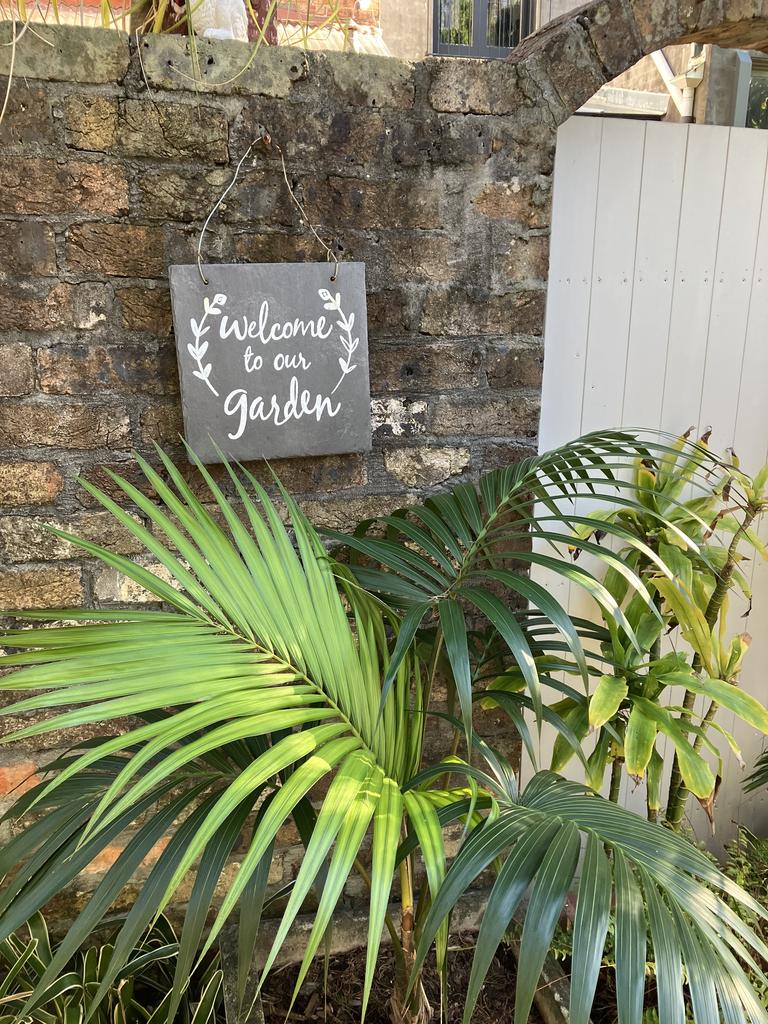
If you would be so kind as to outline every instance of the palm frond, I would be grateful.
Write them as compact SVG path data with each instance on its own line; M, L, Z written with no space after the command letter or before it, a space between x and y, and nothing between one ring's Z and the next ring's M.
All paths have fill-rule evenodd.
M555 631L586 682L590 673L580 631L553 593L530 577L531 568L540 567L588 592L606 618L640 650L632 625L610 590L588 569L562 553L586 551L615 573L644 602L650 614L659 617L648 588L628 562L617 557L609 547L589 539L595 523L579 511L582 498L622 512L640 509L674 534L679 544L696 548L694 540L669 518L679 504L673 494L668 495L664 514L641 505L644 489L626 478L639 459L658 466L680 450L662 439L645 441L621 432L601 431L584 436L560 448L482 476L477 489L467 484L381 519L364 523L352 536L326 530L328 536L357 554L353 570L361 586L406 612L407 635L412 637L433 609L437 609L461 706L465 732L471 732L471 673L466 637L465 608L485 619L500 635L524 679L537 716L542 717L541 680L530 637L516 608L526 603ZM673 572L657 554L625 528L617 518L607 516L599 522L602 533L642 552L662 574L672 579ZM688 443L692 480L718 463L704 446ZM406 646L405 642L392 659L385 693ZM589 522L593 528L581 535L574 528ZM384 537L371 532L373 527L384 530Z
M515 1014L517 1020L527 1020L544 961L569 890L577 889L573 939L572 981L569 1012L574 1024L587 1024L611 916L615 924L618 1004L620 1024L639 1024L643 1017L646 947L650 938L656 967L660 1020L683 1020L687 979L695 1024L716 1024L721 1018L766 1021L766 1014L755 995L743 967L764 983L758 961L768 960L768 949L729 906L727 896L765 921L768 913L688 841L550 772L541 772L533 778L517 802L505 799L496 818L488 818L473 831L452 864L426 918L417 951L415 971L421 966L435 936L460 896L496 858L503 858L480 928L463 1017L468 1024L493 955L510 927L521 927Z
M148 589L171 612L88 613L99 624L11 631L3 639L12 652L3 663L18 670L2 678L3 689L35 691L1 710L7 717L45 710L47 716L10 734L8 742L90 723L115 723L117 735L105 735L50 766L50 776L10 811L42 815L1 857L11 874L0 900L0 936L8 936L87 865L100 850L132 828L130 840L75 923L30 1001L34 1005L57 971L97 923L154 845L169 834L173 837L152 868L114 950L114 971L119 971L136 935L170 900L196 861L200 863L181 943L182 954L172 1002L178 1006L185 970L198 944L224 863L249 815L257 811L257 823L237 875L215 917L208 947L268 861L277 831L317 783L335 774L334 792L345 786L342 819L318 818L290 907L294 916L307 890L325 870L325 856L334 840L337 847L324 878L322 909L312 935L312 949L318 946L373 815L388 839L372 898L379 927L391 880L382 868L394 854L391 838L401 825L403 804L393 795L418 766L423 731L416 658L409 653L396 672L394 684L382 701L381 680L389 668L388 630L399 628L397 618L348 579L339 579L317 535L288 495L281 493L290 520L286 526L266 492L250 474L227 467L246 519L242 522L204 466L197 464L210 490L212 507L200 502L172 462L160 452L170 483L143 461L138 462L160 501L155 503L114 473L113 482L149 521L146 527L100 490L84 485L162 563L171 584L127 559L72 536L71 541ZM124 716L138 717L140 723L124 731Z

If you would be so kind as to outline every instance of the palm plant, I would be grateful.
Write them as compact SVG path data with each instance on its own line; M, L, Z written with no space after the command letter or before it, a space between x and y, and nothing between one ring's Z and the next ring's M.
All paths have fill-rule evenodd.
M252 474L224 463L242 518L206 468L193 458L212 498L204 505L166 454L158 452L164 475L137 458L157 502L117 475L112 478L143 522L86 481L82 484L161 563L169 580L86 540L63 536L147 589L166 610L57 610L37 615L41 620L82 620L81 624L9 631L4 689L35 692L4 709L6 715L59 710L12 733L11 741L98 722L109 728L96 740L80 741L47 768L47 778L20 798L6 816L30 822L0 853L0 941L71 881L107 844L128 840L47 966L23 1012L34 1008L157 842L170 836L123 925L94 1001L102 999L139 937L194 871L167 1016L170 1022L178 1008L226 862L241 833L248 837L239 870L219 903L201 949L205 956L231 914L239 909L239 992L243 998L258 931L272 852L280 826L292 817L307 848L261 976L267 973L312 888L319 899L296 990L324 938L348 876L359 870L371 890L363 1008L364 1016L384 928L393 946L397 975L393 1020L425 1020L429 1015L419 973L432 942L444 977L450 910L481 871L493 866L497 877L480 932L464 1017L468 1022L490 959L508 928L521 926L516 1014L524 1020L566 896L578 878L570 1013L577 1024L588 1020L611 913L615 918L620 1024L640 1024L648 933L656 959L661 1020L682 1021L685 977L697 1022L764 1018L739 962L752 967L768 950L723 898L741 901L763 920L767 912L684 840L549 772L539 772L521 793L512 765L481 737L478 707L490 699L502 705L532 751L532 733L524 713L568 727L545 703L542 681L574 694L575 689L540 671L540 653L570 653L586 688L600 661L584 642L597 627L571 619L555 598L527 574L530 564L543 565L592 594L612 625L638 644L632 624L608 589L584 567L529 546L530 535L557 546L585 518L564 505L588 494L627 509L638 506L621 473L638 457L663 456L667 445L604 431L495 473L381 521L378 536L365 525L332 555L290 496L279 489L287 520ZM573 542L620 572L651 611L656 606L643 580L607 548L581 538ZM453 742L438 763L424 763L424 739L434 710L453 725ZM516 665L525 689L502 692L480 685L492 654L502 673ZM668 579L673 572L659 555L615 522L604 528L644 553ZM463 821L466 839L448 871L444 828ZM435 705L436 682L445 673L451 698L444 712ZM329 786L317 809L312 799L321 781ZM361 848L371 833L370 866Z

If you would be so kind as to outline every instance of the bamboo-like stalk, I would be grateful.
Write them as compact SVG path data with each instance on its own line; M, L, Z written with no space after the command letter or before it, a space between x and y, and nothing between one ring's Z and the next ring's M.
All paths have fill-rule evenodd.
M751 505L746 510L744 519L735 533L729 546L724 567L720 574L705 613L705 620L710 631L714 628L731 585L737 562L738 548L742 535L748 531L760 510ZM667 825L677 832L681 825L688 795L688 791L683 782L678 757L675 753L671 774L666 816ZM717 705L713 700L702 722L703 731L711 723L717 710ZM692 711L695 703L695 694L691 691L687 691L683 703L683 713ZM692 670L697 673L701 670L701 656L696 652L692 664ZM695 740L694 749L700 749L704 738L704 731Z

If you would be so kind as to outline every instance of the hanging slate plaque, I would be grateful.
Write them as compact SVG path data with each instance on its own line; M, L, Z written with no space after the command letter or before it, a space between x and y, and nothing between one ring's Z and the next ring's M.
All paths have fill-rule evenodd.
M222 452L232 459L243 460L366 451L371 448L371 429L364 263L339 263L335 281L330 280L334 268L327 263L204 265L205 286L196 265L170 267L170 284L186 441L204 462L219 462Z

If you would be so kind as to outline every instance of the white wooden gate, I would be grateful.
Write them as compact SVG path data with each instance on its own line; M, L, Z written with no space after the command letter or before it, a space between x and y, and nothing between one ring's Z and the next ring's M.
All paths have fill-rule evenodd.
M768 131L574 117L560 129L557 145L540 444L543 451L587 431L602 427L656 427L679 434L693 424L700 431L713 427L712 445L720 450L733 446L746 470L755 472L768 458ZM744 795L739 764L728 754L724 782L716 806L717 835L713 840L702 814L690 816L697 833L716 849L734 834L737 821L768 833L768 793ZM742 608L734 611L734 631L748 630L754 636L741 681L746 689L768 702L768 564L752 564L754 607L745 628ZM763 746L763 738L723 715L723 725L734 729L749 767ZM560 596L574 612L583 598L561 590Z

